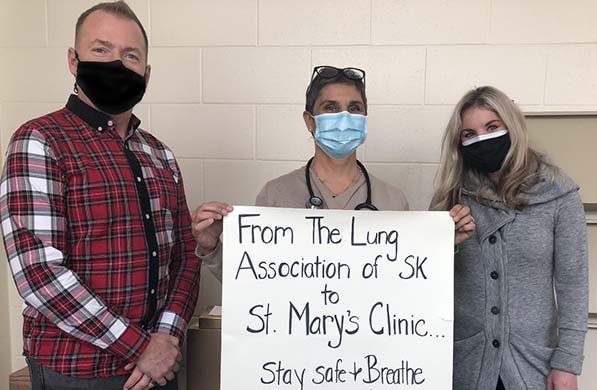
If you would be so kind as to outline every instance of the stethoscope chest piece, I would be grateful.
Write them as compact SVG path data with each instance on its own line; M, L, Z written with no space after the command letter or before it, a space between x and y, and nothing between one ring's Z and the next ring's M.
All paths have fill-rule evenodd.
M306 207L312 209L316 209L320 208L323 204L323 200L319 197L314 195L310 197L308 202L306 203Z

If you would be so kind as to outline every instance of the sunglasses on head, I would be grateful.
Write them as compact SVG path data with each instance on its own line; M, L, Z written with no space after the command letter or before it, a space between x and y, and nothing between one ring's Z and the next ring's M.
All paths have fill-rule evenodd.
M314 67L313 72L311 78L311 82L309 86L309 91L311 88L311 86L315 78L318 76L322 79L331 79L336 77L342 72L343 76L350 80L361 81L365 84L365 71L361 69L353 67L342 68L338 68L333 66L324 65L320 66Z
M312 80L318 75L322 78L327 78L325 79L333 78L337 76L341 73L347 78L353 80L365 80L365 71L361 69L353 67L341 68L336 68L338 67L324 65L315 67L313 71Z

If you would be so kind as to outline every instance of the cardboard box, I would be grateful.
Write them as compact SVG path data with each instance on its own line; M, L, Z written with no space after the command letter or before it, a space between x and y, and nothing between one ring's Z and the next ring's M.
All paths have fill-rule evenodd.
M9 375L9 390L31 390L31 386L29 374L28 367L25 367Z
M221 339L221 317L217 316L210 316L208 311L198 317L194 317L187 330L187 351L186 362L187 382L186 386L187 390L220 390L220 384Z

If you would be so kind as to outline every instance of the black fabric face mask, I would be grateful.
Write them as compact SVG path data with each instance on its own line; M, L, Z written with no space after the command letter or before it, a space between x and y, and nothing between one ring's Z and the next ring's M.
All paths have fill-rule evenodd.
M109 114L119 114L129 110L141 100L146 90L146 83L144 77L131 70L123 65L122 61L118 60L110 62L90 61L80 61L77 54L78 65L77 72L76 83L89 98L94 105L100 110Z
M465 164L482 172L489 173L496 172L500 170L511 145L511 141L509 133L504 134L504 135L494 138L483 140L466 146L460 145L460 149L462 154L463 160Z

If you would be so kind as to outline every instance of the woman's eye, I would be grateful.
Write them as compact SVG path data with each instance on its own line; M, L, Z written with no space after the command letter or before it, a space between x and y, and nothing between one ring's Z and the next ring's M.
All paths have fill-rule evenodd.
M354 105L349 107L349 112L362 113L363 111L362 107L358 105Z
M461 136L463 137L461 138L470 138L474 136L475 135L474 132L470 131L464 131L466 132L462 132Z

